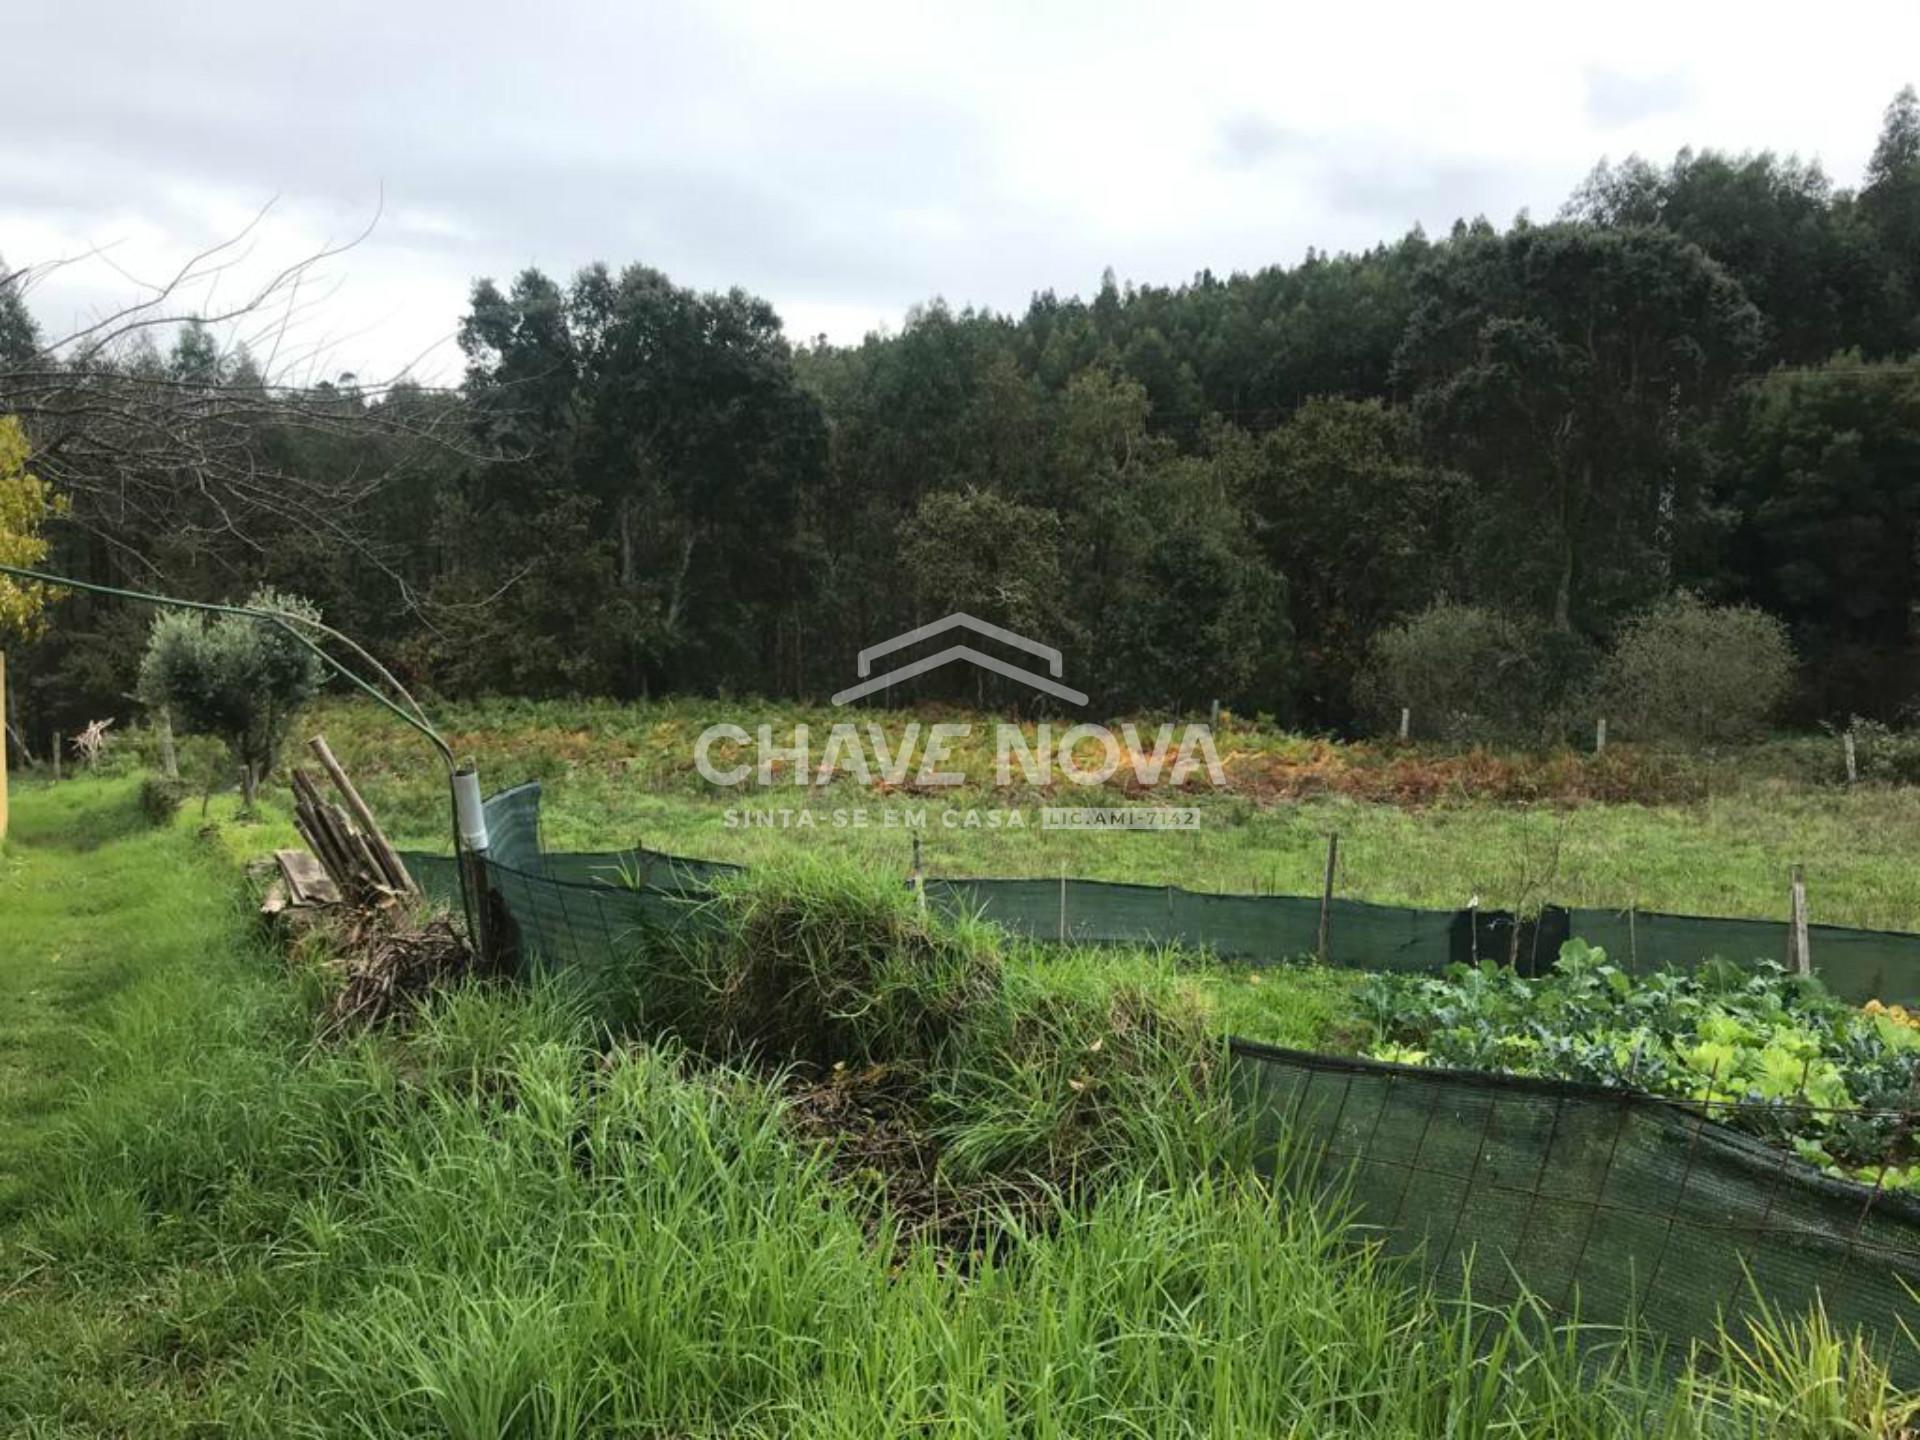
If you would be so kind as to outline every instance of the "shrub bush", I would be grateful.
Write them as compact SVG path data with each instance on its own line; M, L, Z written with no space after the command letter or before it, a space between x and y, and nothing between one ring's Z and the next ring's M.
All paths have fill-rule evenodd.
M1402 707L1411 711L1411 732L1415 737L1462 743L1529 743L1559 737L1566 724L1566 698L1582 689L1595 667L1591 649L1580 639L1482 607L1441 602L1376 634L1357 690L1364 713L1383 730L1396 728Z
M1642 611L1624 625L1608 659L1603 690L1605 708L1627 738L1700 744L1735 742L1756 739L1792 689L1796 662L1785 625L1773 617L1751 606L1713 606L1689 592L1677 592Z
M139 807L145 817L155 826L162 826L171 822L181 806L188 789L184 782L150 774L143 780L138 795Z
M1898 784L1920 784L1920 730L1893 728L1879 722L1854 715L1849 726L1855 738L1857 770L1860 778Z

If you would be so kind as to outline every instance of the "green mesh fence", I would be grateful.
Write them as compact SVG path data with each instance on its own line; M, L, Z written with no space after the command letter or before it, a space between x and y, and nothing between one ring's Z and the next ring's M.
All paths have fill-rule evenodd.
M1691 969L1713 955L1739 961L1763 958L1787 961L1787 927L1782 923L1581 908L1567 912L1570 933L1606 949L1610 958L1630 969ZM1912 1004L1920 990L1920 935L1813 924L1809 926L1809 954L1824 983L1836 996L1857 1002L1874 998Z
M1175 886L1151 886L1082 880L930 879L924 882L929 901L978 914L1020 935L1072 944L1175 945L1211 951L1223 959L1268 963L1317 955L1322 902L1308 897L1231 895L1191 892ZM1498 912L1428 911L1335 898L1328 908L1327 963L1376 970L1435 970L1456 959L1507 958L1514 920Z
M1552 965L1564 940L1575 936L1603 948L1628 969L1690 969L1715 956L1740 963L1786 958L1786 923L1551 906L1526 919L1493 910L1420 910L1335 898L1328 908L1325 962L1352 969L1434 971L1453 961L1510 960L1529 973ZM1317 955L1322 903L1315 897L1222 895L1158 886L1066 879L931 879L924 882L930 902L983 915L1018 935L1077 944L1182 945L1253 965ZM539 843L540 786L534 782L496 794L486 801L493 864L515 878L509 890L538 879L590 889L687 894L740 867L643 850L547 854ZM1813 925L1809 929L1812 964L1834 995L1858 1003L1871 999L1920 1005L1920 935ZM576 944L556 898L548 897L519 919L525 941L544 956L564 957ZM415 854L406 859L424 878L445 868L439 893L458 894L451 862ZM595 903L575 896L576 909Z
M1920 1199L1826 1177L1792 1155L1730 1129L1696 1106L1596 1086L1399 1066L1232 1041L1233 1080L1269 1171L1284 1154L1289 1182L1343 1196L1358 1222L1391 1250L1412 1255L1444 1286L1470 1279L1475 1297L1492 1301L1526 1292L1556 1311L1604 1327L1636 1320L1669 1339L1709 1338L1723 1316L1737 1329L1759 1298L1791 1314L1818 1300L1836 1321L1877 1338L1902 1385L1920 1385L1915 1346L1899 1343L1905 1327L1920 1333ZM539 787L524 786L489 799L490 883L510 943L524 966L617 967L661 931L708 921L702 899L713 878L739 868L637 850L549 856L539 848ZM1328 962L1371 969L1434 970L1453 960L1510 957L1529 970L1549 964L1569 934L1600 944L1629 967L1694 966L1713 956L1745 961L1783 957L1785 925L1629 912L1551 909L1527 923L1496 911L1433 912L1335 900L1328 916ZM1179 889L1081 880L927 880L930 902L977 911L1018 934L1082 944L1180 944L1257 964L1313 954L1320 935L1317 899L1196 894ZM1830 988L1847 999L1920 1000L1920 936L1816 926L1810 950ZM405 858L428 894L458 905L458 872L448 858L411 853Z
M541 786L536 782L521 785L487 798L482 805L488 828L491 858L504 865L535 873L544 873L545 852L540 830Z
M1758 1301L1791 1315L1819 1301L1833 1320L1878 1338L1904 1385L1920 1384L1915 1348L1900 1343L1903 1324L1920 1331L1920 1200L1826 1177L1793 1156L1720 1124L1696 1107L1596 1086L1393 1065L1298 1052L1236 1041L1231 1048L1237 1092L1256 1120L1261 1166L1270 1172L1281 1154L1292 1182L1343 1197L1357 1221L1392 1251L1413 1254L1440 1285L1470 1284L1476 1299L1511 1299L1523 1289L1559 1314L1606 1327L1637 1320L1664 1337L1709 1337L1722 1316L1738 1331Z

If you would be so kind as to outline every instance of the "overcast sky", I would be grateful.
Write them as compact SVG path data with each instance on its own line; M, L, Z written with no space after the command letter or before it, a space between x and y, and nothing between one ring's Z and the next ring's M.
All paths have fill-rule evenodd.
M1298 260L1308 246L1345 250L1470 215L1550 217L1596 160L1637 152L1665 161L1680 145L1793 152L1819 159L1838 184L1855 185L1892 93L1920 75L1920 3L1488 5L915 4L506 6L436 0L289 6L227 1L70 3L15 7L0 112L0 253L12 264L100 252L43 283L34 304L48 330L66 329L277 201L241 269L221 279L222 301L275 261L355 233L385 204L371 237L306 287L303 327L282 353L377 376L413 362L428 379L458 378L453 336L472 279L536 265L560 277L592 259L647 262L699 288L741 285L774 301L792 336L854 340L930 297L1018 311L1036 289L1089 293L1108 265L1124 280L1159 283Z

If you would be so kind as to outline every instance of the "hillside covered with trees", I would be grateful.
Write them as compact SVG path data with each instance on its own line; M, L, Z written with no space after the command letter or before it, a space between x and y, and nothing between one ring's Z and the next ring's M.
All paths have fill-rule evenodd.
M1377 638L1440 602L1497 615L1513 662L1487 678L1538 714L1593 677L1622 627L1676 590L1765 610L1785 623L1799 662L1793 716L1911 718L1920 680L1920 107L1911 88L1895 99L1857 192L1792 158L1705 152L1598 167L1551 221L1464 221L1440 238L1416 232L1369 250L1158 288L1104 280L1090 299L1038 293L1018 316L926 305L855 347L793 340L769 303L743 292L695 293L643 264L477 281L459 333L467 370L457 392L339 384L288 392L202 327L110 348L50 351L17 287L0 287L0 413L18 415L32 444L29 466L61 494L48 567L94 581L226 599L267 584L306 596L405 675L447 694L827 693L847 683L859 647L960 606L1063 647L1073 681L1105 712L1223 703L1333 729L1369 724L1366 664ZM103 598L62 599L56 625L11 651L17 726L37 751L48 733L124 709L151 616Z

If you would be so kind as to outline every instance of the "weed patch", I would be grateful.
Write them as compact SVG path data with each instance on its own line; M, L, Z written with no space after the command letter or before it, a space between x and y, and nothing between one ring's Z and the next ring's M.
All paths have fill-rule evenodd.
M637 1005L639 1024L669 1031L713 1059L788 1073L802 1131L834 1142L836 1174L874 1178L905 1224L971 1235L990 1210L1036 1213L1063 1200L1078 1204L1117 1172L1142 1168L1204 1169L1226 1123L1215 1081L1221 1043L1184 987L1102 975L1091 965L1073 976L1033 964L992 927L928 910L902 887L843 865L805 863L724 879L686 922L641 948L615 1006Z

